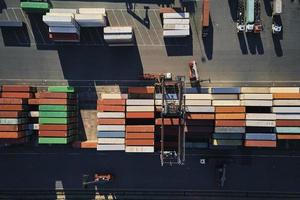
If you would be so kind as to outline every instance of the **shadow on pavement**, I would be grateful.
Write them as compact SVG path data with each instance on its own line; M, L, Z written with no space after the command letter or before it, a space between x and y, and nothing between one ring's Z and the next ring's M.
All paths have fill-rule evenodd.
M274 46L274 49L277 57L281 57L283 56L283 52L281 44L282 37L280 35L276 35L272 34L272 38Z
M248 53L247 43L246 42L244 33L237 33L238 38L241 51L243 55L247 55Z
M246 33L246 35L249 51L252 54L257 54L261 55L264 54L264 48L262 43L261 36L260 34L250 33Z
M212 60L213 56L213 50L214 30L212 22L211 15L209 16L209 20L208 35L206 37L202 37L202 39L203 43L206 56L208 60Z
M228 0L228 2L230 10L231 16L233 21L236 21L237 19L237 12L238 0Z
M7 6L5 2L5 0L0 0L0 13L2 13L2 10L7 8Z
M33 14L31 13L27 15L31 26L34 37L35 42L38 49L39 49L39 46L46 44L52 43L50 42L48 35L48 27L42 20L42 14Z
M184 56L193 55L193 38L192 33L190 30L191 35L187 37L177 38L164 38L164 41L168 57L169 56Z
M271 1L269 0L262 0L264 1L264 5L267 16L272 16L272 12Z
M23 26L21 27L2 27L1 29L3 41L5 46L9 46L30 47L30 38L28 32L27 25L23 23Z
M132 4L128 4L127 7L127 12L135 19L140 23L149 29L150 29L150 21L148 13L149 7L145 6L145 16L146 17L142 18L138 15L135 13L134 9L130 9L133 7L129 6Z

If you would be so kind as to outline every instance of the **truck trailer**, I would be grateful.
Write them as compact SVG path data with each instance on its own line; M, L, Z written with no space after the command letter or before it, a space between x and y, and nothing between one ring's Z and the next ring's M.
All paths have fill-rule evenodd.
M273 7L272 16L272 32L273 34L277 34L281 33L282 29L282 23L280 14L282 13L282 0L273 0L272 7Z
M202 10L202 37L204 38L208 36L209 30L209 26L210 10L210 4L209 0L205 0L203 1Z

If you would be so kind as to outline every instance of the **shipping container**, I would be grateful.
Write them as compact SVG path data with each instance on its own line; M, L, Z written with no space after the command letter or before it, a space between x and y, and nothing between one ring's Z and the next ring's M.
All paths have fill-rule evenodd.
M89 148L96 149L97 147L97 141L77 141L72 144L73 148L78 148L91 149Z
M240 96L239 96L241 100L272 100L273 98L273 94L240 94Z
M279 120L299 120L300 118L300 114L276 114L276 119Z
M185 100L185 105L188 106L211 106L212 104L211 100Z
M212 137L213 139L226 140L243 140L244 138L244 134L238 133L230 133L232 134L224 133L213 133Z
M177 24L188 25L190 21L189 19L163 19L163 24Z
M300 106L300 100L273 100L273 106Z
M241 93L248 94L246 93L253 94L259 94L270 93L270 88L268 87L241 87Z
M244 133L246 132L245 127L215 127L215 133Z
M132 34L133 32L133 28L130 26L107 26L109 27L104 27L103 32L105 34Z
M39 124L39 130L41 131L46 130L51 131L55 131L66 130L75 129L77 128L75 124L59 125L60 124L49 125Z
M274 93L273 96L274 99L300 99L300 93Z
M99 145L104 144L123 144L125 143L125 139L123 138L98 138L98 144L101 144Z
M126 139L125 143L127 147L128 146L154 146L154 140L150 139Z
M185 99L188 100L210 100L212 99L212 95L210 94L184 94Z
M38 139L38 143L41 144L66 144L70 143L73 139L73 137L65 137L67 138L61 137L39 137Z
M218 113L242 113L246 112L246 108L244 107L237 107L233 106L235 107L227 106L229 107L225 106L227 107L215 107L215 112Z
M143 94L153 94L154 92L154 87L152 86L148 86L146 87L129 87L128 89L128 93Z
M276 126L276 122L274 121L264 121L250 120L246 120L246 126L259 127L274 127Z
M75 14L79 12L78 11L77 9L73 9L59 8L53 8L48 12L53 13L71 13Z
M126 100L124 99L98 99L97 102L98 105L124 105L126 104Z
M75 91L74 87L68 86L49 86L48 88L48 92L55 92L70 93L74 93Z
M173 18L177 19L175 18L182 19L189 18L189 13L187 12L176 12L174 13L163 13L163 19L175 19Z
M126 111L129 112L154 112L154 106L126 106Z
M154 133L126 133L126 139L154 139Z
M74 112L56 112L50 111L52 112L44 111L39 111L39 117L51 118L55 117L56 118L73 117L77 114Z
M249 120L276 120L276 114L268 113L247 113L246 115L246 119Z
M76 22L75 21L73 17L69 16L55 16L43 15L42 19L44 23L48 25L49 26L57 26L55 27L59 26L70 27L74 27Z
M21 9L25 11L26 12L40 12L44 13L48 11L50 8L51 7L49 3L47 2L43 2L23 1L20 5Z
M128 94L124 94L116 93L112 94L106 93L101 93L101 99L109 100L114 99L114 100L118 99L118 100L122 99L126 99L128 98Z
M239 98L238 94L212 94L212 99L215 100L238 100Z
M69 16L73 18L74 18L75 15L72 13L52 13L48 12L47 14L46 12L46 16L67 16L68 17Z
M35 91L32 89L34 88L28 85L3 85L2 88L2 92L30 92Z
M97 125L97 131L125 131L125 125Z
M27 126L25 125L19 125L21 124L15 125L8 125L0 124L0 131L3 132L11 131L16 132L24 130L28 129L27 128Z
M21 99L15 98L0 98L0 104L5 104L3 105L11 104L16 105L27 104L27 99L25 99L19 98Z
M280 140L300 140L300 133L299 135L291 134L277 134L277 139Z
M125 131L98 131L97 133L97 137L100 138L125 138Z
M202 9L201 19L202 21L202 27L207 27L209 26L210 10L210 4L209 0L203 0Z
M240 100L213 100L212 103L213 106L240 106L241 102L240 104Z
M125 152L130 153L153 153L154 151L154 147L148 146L126 146Z
M277 120L276 122L276 126L280 127L283 126L283 127L286 126L293 126L291 127L295 126L299 126L300 128L300 120Z
M213 145L218 146L242 146L243 144L243 140L229 140L225 139L227 140L219 139L213 139Z
M76 101L75 100L63 99L29 99L29 102L28 103L32 105L61 105L76 104Z
M275 113L300 113L300 107L272 107L272 112Z
M109 125L125 125L125 119L117 119L103 118L105 119L101 118L99 119L97 119L97 124L100 125L106 125L104 124Z
M162 125L162 121L164 125L179 125L180 121L179 123L179 118L164 118L164 120L161 119L163 118L156 118L155 120L155 124L158 125Z
M190 29L190 25L178 24L164 24L163 27L164 30L188 30Z
M80 42L80 36L76 33L49 33L49 39L55 42Z
M166 37L182 37L189 36L190 34L190 30L188 29L184 30L163 30L163 36Z
M70 130L66 131L60 130L62 131L39 131L38 133L39 137L68 137L68 136L76 134L78 132L75 130Z
M39 124L67 124L71 123L76 122L76 118L41 118L41 117L37 120L39 120Z
M300 134L300 127L276 127L275 130L277 133L284 133L291 134L293 133Z
M216 120L215 122L215 126L216 126L223 127L221 126L228 127L239 127L246 126L246 124L245 120Z
M243 113L230 113L226 114L216 113L215 116L216 119L236 119L238 120L245 119L245 114Z
M106 9L104 8L79 8L79 10L78 10L80 14L100 14L105 16L106 14Z
M200 112L205 113L213 113L215 111L215 107L209 106L186 106L185 109L186 107L186 112L197 113L197 112L200 113Z
M127 113L126 114L126 118L132 119L135 118L152 119L154 118L154 112L129 112Z
M0 124L3 125L14 125L27 123L28 120L25 118L0 118Z
M270 133L246 133L245 138L247 140L269 140L274 141L278 138L276 138L276 134Z
M72 111L76 109L76 107L75 106L59 105L39 105L39 111Z
M126 101L126 105L128 106L133 105L154 105L154 100L150 99L127 99Z
M27 115L27 113L26 112L16 111L0 111L0 118L13 118L26 117Z
M202 119L207 120L215 119L215 114L196 114L186 113L186 119L194 120L198 120Z
M25 136L25 132L23 131L6 132L1 131L0 134L0 139L9 138L15 139L24 137Z
M270 90L271 93L299 93L299 87L271 87Z
M120 119L125 118L125 113L123 112L97 112L97 118L118 118Z
M107 21L105 16L101 14L75 14L75 19L78 24L82 27L105 27L107 25Z
M0 110L3 111L22 111L27 109L27 107L22 105L0 105Z
M152 125L126 125L126 132L139 132L137 133L142 132L154 132L154 127L156 126Z
M106 111L113 112L124 112L125 110L125 106L121 106L109 105L97 105L97 111L106 112Z
M256 106L271 107L273 105L272 100L241 100L241 105L244 106Z
M78 35L80 34L80 29L74 26L75 27L62 27L56 26L52 26L48 28L49 33L65 33L69 34L70 33L74 33Z
M275 141L265 141L249 140L245 140L245 146L248 147L275 147L277 146L277 142Z
M232 93L235 94L233 93L239 94L240 92L240 88L238 87L213 87L215 88L211 88L211 93L216 94L228 94Z
M102 145L97 145L97 151L124 151L125 149L125 145L115 145L105 144L107 145L100 144Z
M46 99L72 99L76 97L75 94L63 92L37 92L39 93L35 93L35 97L37 98Z

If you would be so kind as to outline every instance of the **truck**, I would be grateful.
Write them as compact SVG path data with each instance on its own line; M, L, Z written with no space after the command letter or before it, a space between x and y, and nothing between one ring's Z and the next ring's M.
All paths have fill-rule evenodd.
M237 32L244 32L245 30L245 4L244 0L238 0L238 3L237 8L238 6L237 13Z
M245 31L248 32L260 33L261 32L263 28L260 17L260 1L258 0L246 0L245 15L245 19L246 27Z
M202 37L204 38L208 36L209 30L209 26L210 22L209 24L210 14L210 4L209 0L203 0L202 11L201 20L202 18Z
M280 14L282 13L282 0L273 0L272 7L272 32L273 34L277 34L281 33L282 29L282 23Z

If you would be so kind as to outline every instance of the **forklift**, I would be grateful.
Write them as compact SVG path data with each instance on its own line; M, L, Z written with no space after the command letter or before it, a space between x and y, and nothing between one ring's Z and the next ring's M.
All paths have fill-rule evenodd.
M89 175L83 175L82 182L83 188L86 189L87 189L89 185L99 185L97 184L103 185L112 181L113 177L112 174L108 173L95 173L94 176L93 180L89 181Z

